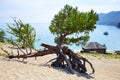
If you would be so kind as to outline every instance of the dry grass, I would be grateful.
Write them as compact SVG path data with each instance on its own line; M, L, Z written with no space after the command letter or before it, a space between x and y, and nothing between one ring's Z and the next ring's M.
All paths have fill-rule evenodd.
M120 55L112 54L106 54L94 53L77 53L78 55L86 57L93 57L98 58L111 59L120 59Z

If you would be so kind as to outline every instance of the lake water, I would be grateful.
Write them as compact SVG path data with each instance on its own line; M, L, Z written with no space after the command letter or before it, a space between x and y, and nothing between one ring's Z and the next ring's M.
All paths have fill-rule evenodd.
M90 33L90 38L89 42L98 42L102 44L105 44L108 50L120 50L120 29L117 28L113 26L97 25L96 25L97 27L94 31ZM36 30L37 38L36 36L37 41L39 38L40 40L35 43L35 47L38 48L43 48L39 45L42 43L46 43L51 45L55 45L54 40L54 36L50 33L49 28L49 24L47 23L39 23L41 24L35 23L37 24L31 24ZM77 50L81 50L81 46L72 45L68 47L72 48L71 49ZM0 28L4 29L5 31L7 26L5 25L7 24L0 24ZM102 33L107 32L108 32L109 35L105 35ZM7 35L7 37L10 37L10 35Z

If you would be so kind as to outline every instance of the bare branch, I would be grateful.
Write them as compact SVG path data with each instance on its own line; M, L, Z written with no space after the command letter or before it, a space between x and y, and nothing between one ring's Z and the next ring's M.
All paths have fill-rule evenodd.
M8 57L10 54L10 53L2 48L1 46L0 48L3 52L7 53Z
M58 59L56 58L54 58L50 60L44 64L44 66L53 61L54 60Z

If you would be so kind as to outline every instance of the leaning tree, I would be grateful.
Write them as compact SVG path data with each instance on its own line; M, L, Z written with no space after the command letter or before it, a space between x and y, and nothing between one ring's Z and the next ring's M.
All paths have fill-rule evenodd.
M92 10L89 12L79 12L77 8L78 7L74 8L68 5L66 5L65 4L64 9L63 9L56 15L54 17L49 28L52 34L56 36L55 38L55 42L58 44L56 46L58 50L57 51L58 58L57 59L54 63L51 64L54 66L68 66L68 67L72 73L73 72L72 68L73 69L79 72L86 72L86 69L84 65L85 65L85 60L83 60L83 64L81 63L80 58L69 49L67 47L63 47L62 46L64 44L71 44L75 43L76 44L84 43L89 40L89 35L88 35L90 31L92 31L96 28L95 26L97 19L98 21L98 17L97 13L96 13ZM68 65L64 65L64 60L67 64ZM67 55L69 58L70 59L67 59ZM62 48L62 49L61 51L61 46ZM66 55L64 55L65 53Z
M70 44L74 44L72 43L78 44L85 43L89 38L89 32L94 30L95 28L96 21L98 20L98 16L97 13L92 10L88 12L80 12L77 8L74 8L68 5L65 5L63 9L60 10L58 14L54 16L53 21L52 19L51 24L49 28L51 32L55 37L56 46L54 46L46 44L42 44L40 45L46 48L44 51L39 51L32 53L31 49L30 52L32 54L25 54L26 53L19 47L20 46L15 43L18 48L18 55L12 55L8 54L8 56L10 59L15 58L23 58L23 61L26 58L33 57L42 56L50 54L55 54L58 56L48 62L54 61L50 64L53 66L58 67L62 67L68 68L71 73L81 72L86 73L87 70L85 64L86 62L89 63L92 69L92 73L96 72L95 71L91 63L85 58L81 56L79 56L72 51L72 50L68 48L65 44L69 45ZM19 52L20 51L24 54L20 55ZM27 50L26 51L27 53Z

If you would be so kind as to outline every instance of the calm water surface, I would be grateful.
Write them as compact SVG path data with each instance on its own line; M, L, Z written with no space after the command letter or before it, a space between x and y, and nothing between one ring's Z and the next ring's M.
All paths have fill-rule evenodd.
M90 38L89 42L98 42L102 44L105 44L108 50L120 50L120 29L117 28L113 26L97 25L96 25L97 27L94 31L90 33ZM49 24L47 23L42 23L38 24L38 23L36 24L31 24L36 30L37 37L36 38L37 42L35 43L35 47L38 48L43 48L39 45L42 43L45 43L53 45L55 45L54 40L54 36L50 33L49 28ZM81 50L81 46L72 45L68 47L72 48L71 49L77 50ZM4 29L5 31L7 26L5 25L7 24L0 24L0 28ZM105 35L102 33L107 32L108 32L108 35ZM12 35L7 34L7 37L9 37Z

